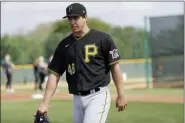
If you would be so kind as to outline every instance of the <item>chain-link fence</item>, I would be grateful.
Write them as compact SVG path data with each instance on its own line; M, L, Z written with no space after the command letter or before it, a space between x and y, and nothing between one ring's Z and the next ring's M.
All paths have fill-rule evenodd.
M183 82L184 76L184 16L182 15L176 15L174 16L149 17L150 26L149 41L150 52L150 56L152 60L151 64L152 70L152 74L154 85L163 83L164 84L169 84L169 82L173 82L177 83L179 82Z

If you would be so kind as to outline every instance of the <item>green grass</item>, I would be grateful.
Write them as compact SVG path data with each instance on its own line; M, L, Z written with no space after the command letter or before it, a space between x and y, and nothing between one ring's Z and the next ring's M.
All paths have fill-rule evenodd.
M112 101L111 108L109 113L108 118L106 123L183 123L183 104L173 103L153 103L133 102L129 102L128 106L126 110L126 111L120 113L116 111L115 105L114 101ZM1 106L1 123L33 123L32 115L35 113L37 106L38 105L40 101L38 100L32 100L30 101L2 101ZM50 105L49 117L52 122L53 123L72 123L72 101L62 100L53 100Z
M184 89L182 88L151 88L147 89L133 89L125 90L126 95L127 94L131 94L135 95L140 94L145 94L160 95L174 96L178 96L182 97L184 94ZM111 83L110 88L112 93L116 93L116 90L114 85L112 84Z

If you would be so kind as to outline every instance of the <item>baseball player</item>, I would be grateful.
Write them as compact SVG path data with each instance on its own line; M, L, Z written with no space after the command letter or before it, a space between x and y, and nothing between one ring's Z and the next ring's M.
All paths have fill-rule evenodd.
M15 67L16 66L12 63L11 58L9 54L5 55L5 60L3 66L3 68L5 72L7 80L6 87L8 94L10 92L14 92L14 89L12 87L12 82L13 70Z
M33 64L34 75L35 79L35 90L36 92L39 88L39 70L38 72L39 67L38 64L39 60L40 59L36 58Z
M38 60L39 58L38 65L38 70L40 81L39 86L39 90L43 91L42 83L43 84L44 83L46 75L47 75L47 64L44 60L44 57L43 56L39 56Z
M67 18L70 26L72 30L72 34L63 39L56 48L53 58L48 67L52 73L49 77L46 87L44 98L38 107L38 111L36 117L37 120L39 115L38 113L43 114L48 111L48 106L51 99L57 87L58 82L60 78L66 70L66 77L68 85L69 93L73 95L73 119L74 123L105 123L107 118L108 113L110 108L111 101L110 92L108 86L110 82L110 72L111 72L117 91L116 107L118 108L118 111L122 111L126 108L127 104L125 100L124 94L124 90L123 79L122 74L120 70L119 63L120 56L117 49L115 44L110 35L95 29L88 27L87 22L88 20L86 8L82 4L78 3L73 3L66 8L66 13L67 15L62 18ZM39 121L35 121L35 123L39 123Z

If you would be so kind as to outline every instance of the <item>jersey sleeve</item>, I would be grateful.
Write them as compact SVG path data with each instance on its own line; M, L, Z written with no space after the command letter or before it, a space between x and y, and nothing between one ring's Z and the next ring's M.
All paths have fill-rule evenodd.
M51 61L48 66L48 70L52 73L58 76L62 76L62 75L65 71L66 70L65 59L65 53L64 48L61 48L63 47L59 45L61 44L59 44L55 51L55 52Z
M120 55L116 45L111 36L109 34L106 39L103 47L105 55L105 57L109 66L113 64L118 63L120 59Z

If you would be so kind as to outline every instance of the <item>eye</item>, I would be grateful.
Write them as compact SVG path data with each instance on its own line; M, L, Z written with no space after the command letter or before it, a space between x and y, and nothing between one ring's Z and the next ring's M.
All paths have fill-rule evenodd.
M80 16L76 16L75 15L74 20L78 20Z

